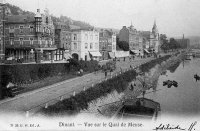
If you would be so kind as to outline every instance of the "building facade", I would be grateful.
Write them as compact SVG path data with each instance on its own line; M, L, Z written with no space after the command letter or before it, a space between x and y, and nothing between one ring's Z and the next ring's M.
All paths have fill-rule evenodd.
M115 57L116 47L116 34L111 30L104 30L102 29L99 34L99 50L102 55L101 59L104 60L110 59Z
M71 38L71 33L70 26L67 24L59 22L58 22L56 23L55 24L55 45L56 45L58 49L56 51L56 58L54 59L59 60L67 59L70 58L66 56L69 56L70 52Z
M39 8L35 16L25 15L6 16L5 31L5 55L7 59L23 59L24 62L34 61L39 62L45 60L54 60L54 54L56 49L56 45L54 43L54 27L53 22L49 13L48 9L45 9L45 14L41 14Z
M78 60L83 60L87 61L92 59L95 60L99 60L101 56L101 53L99 51L99 32L98 32L93 29L73 29L71 33L71 52L72 57Z
M157 28L156 21L155 21L153 26L152 31L142 31L140 32L143 37L144 37L146 41L145 48L150 52L158 53L160 48L160 42L159 33Z
M4 22L5 16L5 4L4 3L0 3L0 63L2 63L5 58L5 45L4 44L5 40L3 36L4 34L5 20Z
M120 30L119 35L119 41L125 41L129 43L129 48L133 55L134 54L139 55L143 55L144 39L143 35L133 27L132 23L131 26L127 28L126 26L122 26L124 27Z
M122 26L124 27L120 30L119 35L119 41L127 41L125 42L129 43L129 49L132 50L136 49L139 45L137 42L136 37L137 39L137 31L131 24L131 26L127 28L126 26Z
M180 44L180 48L185 49L190 47L190 40L185 38L183 33L183 38L181 39L174 39Z

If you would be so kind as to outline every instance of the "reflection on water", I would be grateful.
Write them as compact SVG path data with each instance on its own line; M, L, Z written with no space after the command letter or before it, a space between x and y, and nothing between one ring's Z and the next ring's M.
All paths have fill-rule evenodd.
M166 75L160 75L159 79L158 80L158 84L156 88L158 91L146 94L145 97L151 99L160 103L161 105L161 114L171 114L188 115L192 115L200 113L200 96L199 98L200 92L200 81L195 82L197 81L193 78L196 73L200 75L200 59L193 59L191 60L187 60L178 65L177 65L176 69L174 66L170 71L168 70L167 69ZM163 81L167 81L165 80L174 80L178 82L178 86L177 88L171 87L173 88L168 88L165 86L163 86Z

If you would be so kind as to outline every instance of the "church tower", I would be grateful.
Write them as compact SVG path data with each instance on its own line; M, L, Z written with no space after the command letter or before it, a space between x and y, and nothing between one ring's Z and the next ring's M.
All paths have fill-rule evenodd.
M160 46L159 42L160 44L159 39L159 33L157 28L156 21L154 21L154 24L152 30L152 35L151 39L152 37L151 44L152 45L154 49L153 49L155 53L158 53L159 51L159 44Z
M152 29L152 33L157 40L159 38L158 34L159 34L156 23L156 21L154 21L154 24Z

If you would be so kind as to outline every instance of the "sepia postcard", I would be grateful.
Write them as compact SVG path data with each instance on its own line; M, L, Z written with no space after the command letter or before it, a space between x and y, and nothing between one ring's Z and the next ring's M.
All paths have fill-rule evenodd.
M200 11L200 0L0 0L0 131L91 131L95 130L142 131L200 131Z

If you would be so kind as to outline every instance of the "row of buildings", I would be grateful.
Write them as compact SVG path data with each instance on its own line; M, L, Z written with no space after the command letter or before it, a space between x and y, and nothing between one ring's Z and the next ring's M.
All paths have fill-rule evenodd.
M4 58L8 60L17 59L23 59L23 62L28 62L37 61L35 62L48 61L61 60L68 59L72 57L78 60L92 60L90 59L98 60L102 60L117 57L123 57L128 56L132 52L139 55L144 55L145 51L147 54L151 50L158 53L159 39L159 34L155 22L153 27L152 32L148 31L137 31L132 25L129 27L123 26L123 27L118 34L111 30L102 29L98 30L94 28L82 28L74 26L60 22L53 23L48 9L45 9L44 13L42 14L39 9L38 9L35 15L14 15L5 17L4 30L5 31L4 36L5 36L4 41L0 40L0 51L2 59ZM116 43L118 37L118 41L125 41L129 43L130 52L125 52L116 50L117 46Z
M159 51L160 42L159 38L159 34L156 23L155 21L152 30L153 31L138 31L134 28L132 24L131 25L130 27L123 26L119 33L119 41L125 41L129 43L129 47L130 51L134 54L137 54L142 56L149 53L158 53Z

